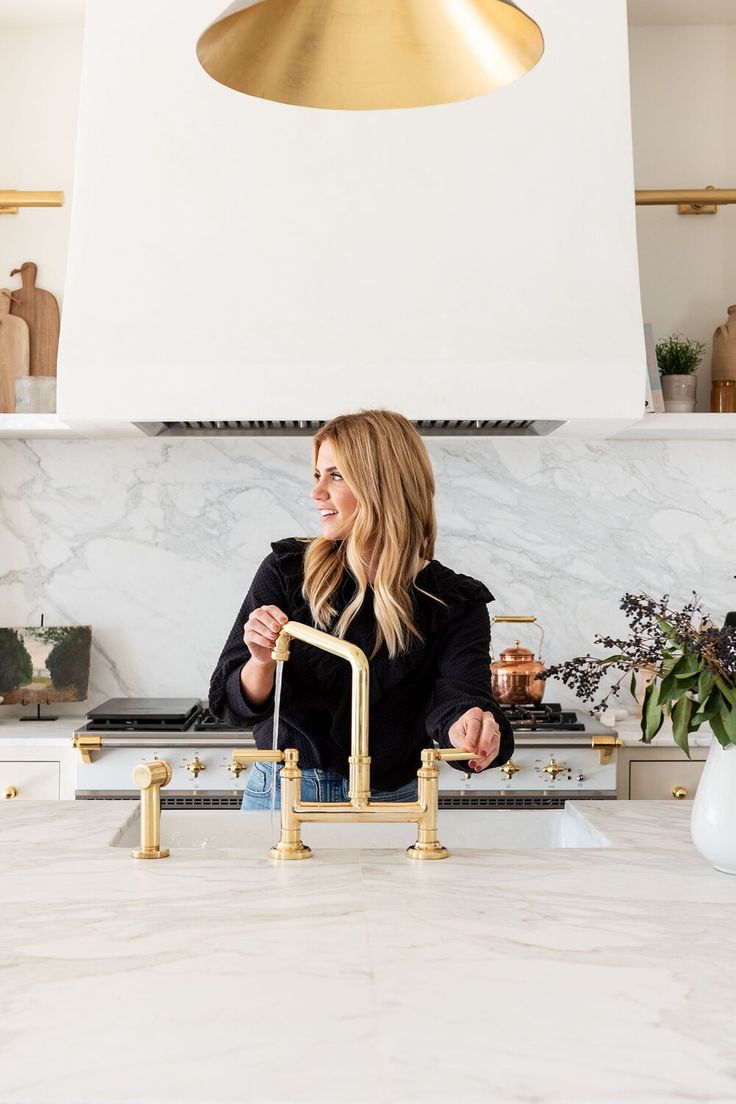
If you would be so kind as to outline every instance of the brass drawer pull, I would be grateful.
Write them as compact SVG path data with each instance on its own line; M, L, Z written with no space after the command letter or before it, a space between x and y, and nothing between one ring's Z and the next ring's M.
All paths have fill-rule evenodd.
M17 797L17 788L11 785L4 789L4 799L12 799Z
M672 788L672 794L673 798L678 799L683 799L687 797L688 792L686 788L679 785L677 785Z

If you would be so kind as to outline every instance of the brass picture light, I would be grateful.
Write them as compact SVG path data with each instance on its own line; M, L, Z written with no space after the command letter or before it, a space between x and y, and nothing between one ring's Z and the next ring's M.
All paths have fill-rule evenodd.
M353 110L404 108L443 104L477 97L501 88L529 72L541 58L545 45L539 25L510 0L236 0L204 31L197 44L197 55L205 71L219 83L252 96L296 106Z

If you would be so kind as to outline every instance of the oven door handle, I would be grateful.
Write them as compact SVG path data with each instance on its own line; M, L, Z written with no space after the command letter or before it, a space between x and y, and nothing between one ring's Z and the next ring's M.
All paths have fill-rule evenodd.
M255 747L254 737L241 732L230 736L219 736L195 734L184 736L177 736L170 733L151 734L146 736L126 736L119 738L112 735L102 735L98 733L79 733L74 735L72 743L79 751L84 762L88 763L92 762L91 753L101 750L108 749L137 748L159 750L165 748L185 748L193 750L205 749Z

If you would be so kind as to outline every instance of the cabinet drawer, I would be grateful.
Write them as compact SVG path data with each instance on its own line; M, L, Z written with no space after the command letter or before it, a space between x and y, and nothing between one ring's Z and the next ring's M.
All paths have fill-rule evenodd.
M631 761L629 765L630 775L630 799L674 799L673 788L682 787L687 791L686 799L693 799L705 762L674 759L653 761L641 760Z
M21 799L43 800L54 799L58 800L60 796L60 763L56 761L14 761L0 761L0 800L11 798L16 800Z

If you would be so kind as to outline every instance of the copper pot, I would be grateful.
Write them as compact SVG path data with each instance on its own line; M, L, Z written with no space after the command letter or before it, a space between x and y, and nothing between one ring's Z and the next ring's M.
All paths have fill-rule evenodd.
M533 651L520 645L518 638L513 646L502 651L499 660L494 660L491 664L492 694L500 704L514 705L535 704L541 702L544 694L545 680L533 677L544 669L541 652L544 633L540 625L536 624L536 618L532 616L498 616L492 618L492 622L534 623L541 633L539 659L535 660Z

